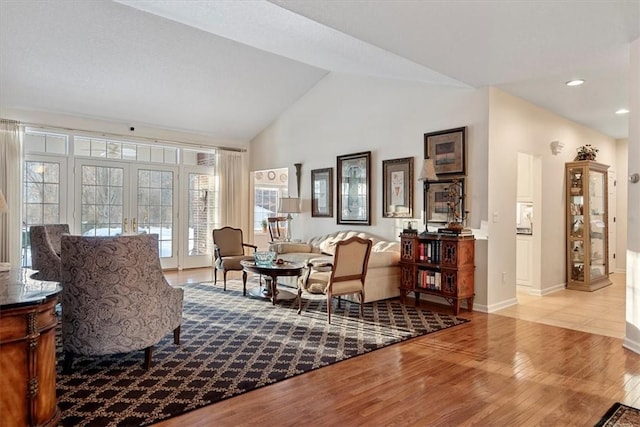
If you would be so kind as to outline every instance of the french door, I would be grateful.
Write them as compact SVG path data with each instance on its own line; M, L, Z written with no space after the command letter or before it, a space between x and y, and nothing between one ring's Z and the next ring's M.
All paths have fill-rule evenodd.
M178 222L177 195L178 169L177 167L84 159L77 159L75 166L75 194L80 196L76 198L74 219L76 228L82 235L97 236L107 236L148 233L158 234L160 259L163 268L178 268Z

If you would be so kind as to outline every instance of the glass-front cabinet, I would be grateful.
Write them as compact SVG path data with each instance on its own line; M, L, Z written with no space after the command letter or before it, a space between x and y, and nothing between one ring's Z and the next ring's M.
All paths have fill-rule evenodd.
M565 169L566 180L567 238L567 288L576 290L591 291L610 285L608 259L608 232L607 171L609 166L592 161L587 160L566 163Z

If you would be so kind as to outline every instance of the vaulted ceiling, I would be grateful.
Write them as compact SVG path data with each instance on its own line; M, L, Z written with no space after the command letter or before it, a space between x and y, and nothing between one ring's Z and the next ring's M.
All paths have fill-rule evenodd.
M640 0L495 1L324 0L214 1L0 0L0 108L45 111L206 134L218 139L250 140L330 72L337 72L471 88L495 86L612 137L621 138L628 136L628 116L615 114L616 109L628 107L628 77L629 43L640 36ZM565 86L566 80L582 78L586 84L572 88Z

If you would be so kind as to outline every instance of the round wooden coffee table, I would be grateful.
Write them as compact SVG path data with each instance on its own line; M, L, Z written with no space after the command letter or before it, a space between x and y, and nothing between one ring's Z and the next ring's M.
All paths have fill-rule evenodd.
M259 287L248 290L249 295L256 297L271 299L273 305L275 305L278 298L284 300L289 300L297 297L294 293L284 290L277 289L277 277L288 276L300 276L304 267L304 263L292 262L285 262L282 264L273 263L269 265L257 265L254 261L244 260L240 262L244 271L267 276L271 279L269 287L263 289ZM246 277L245 275L243 284L246 288Z

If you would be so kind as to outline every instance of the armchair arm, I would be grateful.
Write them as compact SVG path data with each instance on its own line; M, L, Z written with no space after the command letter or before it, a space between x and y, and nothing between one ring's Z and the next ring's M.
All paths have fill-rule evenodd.
M253 248L254 252L257 250L257 246L252 244L244 243L244 242L242 243L243 247L246 247Z

